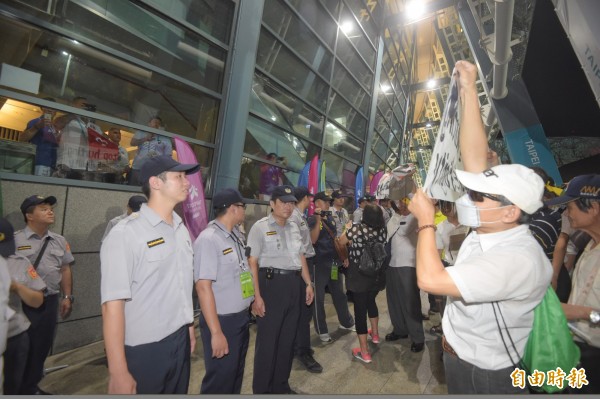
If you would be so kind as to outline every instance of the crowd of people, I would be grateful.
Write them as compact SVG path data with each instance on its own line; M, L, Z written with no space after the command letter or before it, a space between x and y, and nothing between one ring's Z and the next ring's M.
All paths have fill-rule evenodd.
M526 393L510 377L523 353L534 322L534 312L549 287L568 286L561 305L581 353L580 364L588 379L572 393L600 393L600 322L600 174L576 176L559 196L546 174L521 165L490 165L486 135L479 111L475 66L461 60L456 66L461 107L460 151L464 169L455 172L467 192L455 202L433 200L421 188L399 200L379 199L365 195L351 217L344 205L348 195L340 191L311 193L306 187L284 185L274 179L265 195L271 212L243 232L247 200L234 188L221 189L212 196L213 219L194 241L175 209L187 197L190 184L186 176L198 172L200 165L179 163L157 149L168 146L159 137L136 135L137 144L157 153L133 164L134 179L141 184L144 196L131 197L126 213L109 222L101 247L101 297L103 330L109 374L108 393L183 394L189 392L190 358L196 347L192 290L196 291L201 311L198 322L206 371L199 390L203 394L240 394L253 319L257 320L252 389L255 394L295 394L289 382L294 357L311 373L323 372L316 349L311 347L311 327L322 344L333 343L325 312L325 294L331 294L340 329L356 332L357 342L350 355L362 363L378 362L372 349L381 342L376 296L385 289L392 329L384 335L386 342L410 338L412 353L424 351L425 336L419 289L432 295L432 302L443 318L430 332L440 334L446 382L450 394ZM57 314L68 319L74 302L71 269L74 259L66 239L48 229L54 221L55 196L34 195L25 199L20 207L27 226L16 233L5 219L0 220L0 348L4 353L4 394L39 393L44 361L52 344ZM385 259L376 251L387 244L390 253ZM447 219L436 225L436 212L441 212ZM579 239L575 249L566 250L577 235ZM314 202L314 213L307 215L310 202ZM78 117L63 123L77 125ZM33 129L46 129L35 121Z
M35 144L36 150L33 173L38 176L67 178L72 179L105 182L140 186L139 175L142 166L147 159L156 156L172 156L173 145L170 137L149 131L135 130L130 145L135 148L131 165L127 149L121 145L122 136L120 127L112 125L107 128L106 133L90 118L74 113L58 112L50 107L40 107L42 115L28 122L26 127L19 137L19 141ZM77 96L68 104L74 108L89 111L96 111L96 106L88 102L88 98ZM154 115L149 118L147 126L155 131L164 130L162 118ZM45 97L46 101L55 102L55 98Z

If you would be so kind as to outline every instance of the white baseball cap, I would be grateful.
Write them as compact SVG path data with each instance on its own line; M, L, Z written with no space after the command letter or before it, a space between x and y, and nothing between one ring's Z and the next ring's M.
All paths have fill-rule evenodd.
M456 174L459 180L466 188L483 193L490 194L502 195L512 203L528 214L533 214L543 206L542 198L544 190L544 182L534 171L529 168L519 164L510 164L508 165L499 165L486 170L480 173L472 173L460 170L456 170Z

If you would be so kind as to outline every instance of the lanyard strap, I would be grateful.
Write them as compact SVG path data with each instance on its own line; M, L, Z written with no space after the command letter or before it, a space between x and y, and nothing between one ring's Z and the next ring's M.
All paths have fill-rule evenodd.
M44 243L41 248L33 265L34 269L38 270L37 269L39 264L51 237L49 236L47 236L44 241Z

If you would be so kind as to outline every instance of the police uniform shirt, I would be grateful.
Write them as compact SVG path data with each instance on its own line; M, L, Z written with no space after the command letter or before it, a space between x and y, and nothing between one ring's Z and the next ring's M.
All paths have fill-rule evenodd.
M7 331L8 325L8 320L12 312L8 306L9 290L11 281L7 266L7 263L4 257L0 256L0 381L2 380L3 374L3 369L2 364L3 354L6 348ZM2 385L0 385L0 394L2 394Z
M185 325L193 322L192 290L193 286L193 254L191 240L187 229L178 215L173 211L173 225L166 223L144 203L139 212L133 214L114 227L103 242L100 253L101 265L101 303L116 300L125 300L125 345L132 346L160 341Z
M15 234L16 253L29 259L30 264L34 263L47 237L51 237L36 270L37 274L40 276L47 286L46 295L58 294L60 291L60 283L62 279L62 275L61 270L63 265L68 265L74 263L74 258L71 252L70 246L64 237L51 231L47 231L46 235L41 237L36 233L32 231L28 226L22 230L18 230Z
M354 212L353 215L353 222L354 224L358 224L361 223L362 218L363 214L363 208L358 207Z
M212 289L215 300L217 314L222 315L237 313L248 309L254 297L242 298L240 274L250 270L245 253L245 249L243 245L243 239L237 229L233 229L232 233L228 232L223 224L213 219L209 224L206 229L202 231L194 243L194 281L203 280L212 280Z
M258 258L259 268L266 268L270 267L279 269L294 270L301 270L301 256L304 252L302 244L302 237L298 225L287 219L284 227L277 224L272 214L257 221L252 227L248 235L248 241L247 245L251 248L251 256Z
M7 264L11 279L35 291L40 291L45 289L46 285L36 272L28 259L19 255L11 255L7 260ZM9 299L9 306L14 314L9 318L8 327L8 338L13 337L29 329L30 323L22 308L22 301L20 296L15 292L11 292Z
M329 209L332 211L333 218L336 224L336 238L342 235L344 231L345 226L349 220L349 216L348 211L344 208L339 209L341 210L336 210L334 206Z
M103 241L111 230L115 226L122 220L126 218L128 216L126 212L112 219L108 222L103 236L101 241Z
M306 219L304 215L298 208L294 208L293 212L289 219L292 222L296 224L299 228L302 237L303 249L305 257L308 258L315 256L315 251L311 241L310 232Z

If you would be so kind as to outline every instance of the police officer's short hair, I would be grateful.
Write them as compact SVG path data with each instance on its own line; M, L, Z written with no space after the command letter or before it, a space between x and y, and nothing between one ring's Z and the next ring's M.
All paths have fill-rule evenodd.
M144 195L150 200L151 192L149 184L149 180L142 183L141 188ZM167 173L166 171L157 175L156 177L160 178L163 182L167 180Z
M227 210L231 205L224 207L214 208L214 214L215 218L217 218L226 214Z
M25 210L24 217L24 221L26 225L28 223L27 216L25 215L33 213L35 208L38 205L33 205L29 207Z

